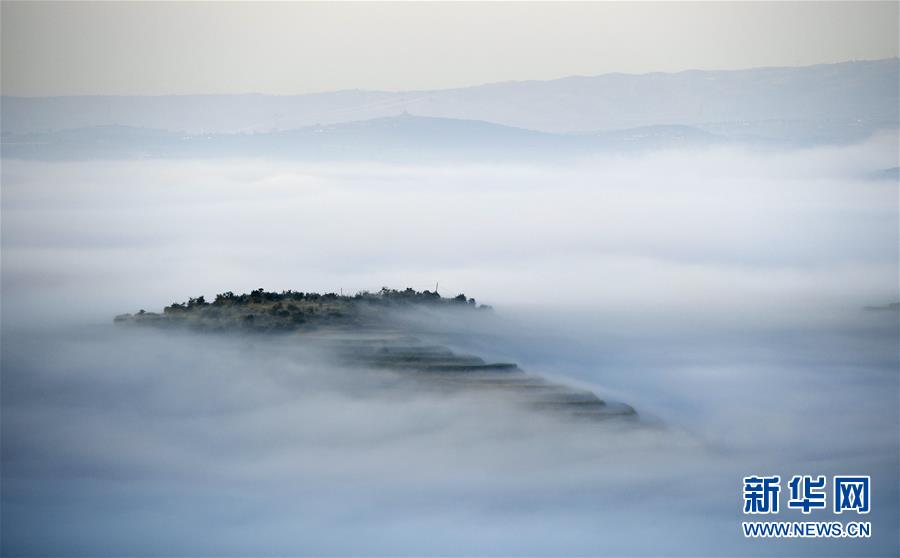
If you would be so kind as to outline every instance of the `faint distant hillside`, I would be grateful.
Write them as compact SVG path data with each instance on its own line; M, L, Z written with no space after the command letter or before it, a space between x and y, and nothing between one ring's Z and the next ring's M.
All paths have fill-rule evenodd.
M629 150L680 145L704 145L726 139L689 127L653 127L605 133L575 135L553 134L476 121L403 115L365 121L317 126L267 133L207 134L188 134L163 130L118 126L102 126L68 130L19 134L4 133L2 137L2 154L4 158L53 160L163 158L262 157L307 161L332 160L405 161L425 162L441 160L494 161L550 160L584 156L610 149Z
M397 116L407 112L421 116L483 121L507 126L554 133L597 132L663 125L693 126L713 133L747 131L754 135L776 132L792 137L814 134L822 122L828 123L828 136L898 125L898 58L792 68L763 68L733 71L687 71L678 73L612 74L541 81L510 82L435 91L389 92L356 90L291 96L249 95L204 95L141 97L104 97L2 98L2 125L5 133L20 133L114 125L180 131L192 134L211 133L265 132Z
M19 134L3 133L1 154L6 158L41 159L45 160L167 158L266 157L299 160L345 160L426 161L434 159L515 159L585 154L592 151L594 140L526 130L477 121L430 118L403 115L358 122L306 127L300 129L267 133L207 134L188 134L163 130L120 126L102 126L60 131Z

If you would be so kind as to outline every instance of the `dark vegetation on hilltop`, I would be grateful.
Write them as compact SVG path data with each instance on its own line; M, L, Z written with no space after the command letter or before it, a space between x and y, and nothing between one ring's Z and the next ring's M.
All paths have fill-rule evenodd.
M474 298L467 298L463 293L451 298L441 297L439 293L426 290L420 292L410 288L398 290L385 287L377 292L362 291L353 295L325 294L295 291L268 292L261 288L239 296L230 291L218 294L211 303L202 296L166 306L161 314L141 310L136 314L123 314L115 318L116 323L141 323L159 325L186 325L200 329L245 329L263 331L285 331L323 327L366 327L380 324L385 316L379 309L421 306L487 310L489 306L477 304Z
M290 301L331 301L385 303L412 303L467 304L475 306L476 302L474 298L467 298L463 293L451 298L442 298L439 293L427 290L419 292L409 287L402 291L385 287L379 291L375 293L367 291L362 291L352 295L340 295L332 292L323 294L289 290L268 292L261 288L246 294L236 295L230 291L218 294L212 303L206 302L203 296L191 298L185 303L174 303L164 309L167 311L205 305L243 305L251 303Z

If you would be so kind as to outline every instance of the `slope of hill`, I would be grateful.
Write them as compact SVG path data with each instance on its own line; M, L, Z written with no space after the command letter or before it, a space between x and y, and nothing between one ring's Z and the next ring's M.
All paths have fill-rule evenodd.
M604 400L590 391L547 380L539 375L526 373L513 363L486 361L474 355L461 354L441 345L419 339L419 328L408 325L422 321L403 320L403 313L427 311L424 317L463 312L468 315L489 309L462 295L452 298L442 298L437 292L385 289L377 293L360 293L354 296L286 291L279 293L260 290L238 296L230 292L221 294L211 303L200 297L166 307L162 313L144 312L117 316L114 323L125 326L179 327L210 332L278 333L296 335L297 343L310 343L343 366L382 371L423 389L452 393L463 391L487 392L535 410L554 413L562 418L597 420L636 418L636 412L629 405Z

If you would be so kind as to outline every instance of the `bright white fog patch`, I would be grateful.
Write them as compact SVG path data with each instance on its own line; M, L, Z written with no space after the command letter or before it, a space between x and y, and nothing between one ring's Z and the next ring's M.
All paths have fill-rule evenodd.
M712 150L603 158L569 167L302 165L268 161L159 161L44 163L4 161L2 198L3 380L2 396L4 552L31 554L603 554L772 555L887 554L897 549L897 313L862 309L897 301L897 183L871 179L872 171L897 166L895 141L876 140L863 145L782 153ZM464 292L496 307L496 316L479 324L442 323L433 333L454 347L585 385L634 405L654 426L575 425L508 405L486 394L448 395L413 389L394 376L337 366L318 350L284 339L179 335L113 328L111 316L197 296L259 288L350 292L384 286L431 288L437 280L444 295ZM740 477L763 472L783 474L871 473L878 500L872 513L873 538L866 541L749 542L740 535Z
M4 161L3 222L4 277L7 311L21 319L77 310L100 320L136 305L158 307L186 296L264 287L347 292L391 286L428 288L440 280L443 292L465 291L495 304L592 307L626 317L641 313L728 315L752 310L758 317L783 309L795 317L889 302L896 297L897 229L897 187L890 181L868 179L873 170L895 166L896 142L874 141L864 145L777 154L726 150L679 152L599 159L568 167L405 167L354 165L297 165L268 161L165 161L46 163Z

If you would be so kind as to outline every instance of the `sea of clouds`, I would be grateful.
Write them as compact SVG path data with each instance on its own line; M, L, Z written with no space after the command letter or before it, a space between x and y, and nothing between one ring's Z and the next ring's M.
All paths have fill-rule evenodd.
M898 166L896 137L880 136L862 144L780 152L722 147L601 156L574 164L467 165L301 164L270 160L2 161L2 541L4 554L128 555L351 554L879 555L896 551L898 516L898 316L885 306L898 300L898 188L877 171ZM457 348L586 387L637 407L641 424L582 424L530 412L488 394L415 390L400 377L341 366L311 344L288 338L214 336L115 328L112 316L230 290L373 291L383 287L431 289L437 281L444 296L464 292L495 309L475 323L438 316L418 317L427 334ZM857 473L873 475L873 537L867 541L757 541L741 537L741 476Z

